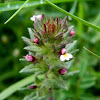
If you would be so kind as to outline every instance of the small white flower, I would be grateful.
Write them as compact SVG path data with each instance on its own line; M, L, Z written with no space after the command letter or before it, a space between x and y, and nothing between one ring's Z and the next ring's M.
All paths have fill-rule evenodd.
M73 59L73 55L68 53L67 53L65 54L64 54L60 56L60 60L63 61L67 60L68 62L72 57Z
M33 15L30 19L33 21L35 21L35 17L36 18L40 20L42 19L42 15Z

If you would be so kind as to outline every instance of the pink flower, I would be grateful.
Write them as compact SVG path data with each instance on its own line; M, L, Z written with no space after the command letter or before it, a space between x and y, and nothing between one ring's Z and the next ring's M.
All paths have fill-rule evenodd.
M67 73L67 69L63 68L58 71L59 73L59 74L63 75Z
M26 60L30 62L34 62L36 60L35 57L31 56L32 55L27 54L25 57Z
M34 89L38 87L39 86L32 86L32 85L28 88L33 89Z
M75 33L76 32L72 29L70 33L70 36L73 36Z
M30 19L33 21L35 21L35 17L36 18L39 20L43 19L42 18L42 15L33 15Z
M34 42L38 44L39 42L38 38L34 38Z
M60 54L62 55L67 53L65 52L67 52L65 48L62 48Z

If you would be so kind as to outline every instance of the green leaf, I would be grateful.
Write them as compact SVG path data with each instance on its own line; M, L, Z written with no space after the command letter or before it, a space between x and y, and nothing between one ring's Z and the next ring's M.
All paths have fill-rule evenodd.
M37 98L36 93L32 92L34 93L29 94L31 95L25 96L23 100L36 100Z
M72 42L74 43L71 43L67 44L65 48L66 48L67 52L71 51L75 46L77 42L76 40L74 41Z
M79 98L81 100L97 100L93 95L86 93L88 94L84 93L86 94L81 94ZM99 100L99 99L98 98L98 100Z
M85 75L81 80L80 84L80 88L85 88L83 89L88 88L89 88L94 85L95 85L96 77L92 75Z
M38 53L39 54L43 54L44 53L43 49L35 45L31 46L28 46L23 49L27 50Z
M71 61L65 63L67 64L66 68L69 69L70 69L74 61L75 60L71 60Z
M62 77L60 77L54 80L58 81L57 82L57 86L63 89L68 90L67 83L65 80L64 81Z
M29 62L24 58L20 58L19 61L23 63L22 64L26 65L27 63L27 65L31 63Z
M27 38L22 36L23 37L21 37L26 44L31 46L32 45L33 45L31 41Z
M41 21L37 19L39 18L35 18L36 22L35 24L34 22L34 30L35 28L37 32L40 32L42 28L41 27Z
M80 88L84 89L89 88L95 85L95 82L93 81L89 81L91 82L86 82L85 84L85 82L80 84Z
M70 52L69 53L73 54L79 51L79 49L76 49Z
M75 71L74 71L67 73L68 76L72 76L80 72L81 71L77 70Z
M40 69L36 68L34 68L36 67L32 64L26 66L18 73L34 73Z
M96 79L97 78L93 75L87 75L83 77L81 81L84 82L91 81L95 81Z
M28 31L31 39L34 40L34 31L33 33L32 28L28 28Z
M75 0L70 11L68 11L72 14L74 14L77 7L78 0ZM73 20L72 19L69 15L68 18L69 20Z
M71 26L67 29L69 30L65 33L64 34L64 39L66 39L69 35L74 26Z
M87 53L87 52L82 51L80 55L80 64L78 65L79 67L79 69L81 73L80 72L80 77L83 78L86 72L88 65L88 60L86 59L90 59L87 57L89 57ZM82 56L82 60L81 58ZM87 56L86 57L86 55L87 55Z

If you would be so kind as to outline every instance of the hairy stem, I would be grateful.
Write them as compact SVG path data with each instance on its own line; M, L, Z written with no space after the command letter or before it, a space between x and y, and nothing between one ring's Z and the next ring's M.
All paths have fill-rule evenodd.
M49 89L51 96L48 100L54 100L54 96L52 88Z

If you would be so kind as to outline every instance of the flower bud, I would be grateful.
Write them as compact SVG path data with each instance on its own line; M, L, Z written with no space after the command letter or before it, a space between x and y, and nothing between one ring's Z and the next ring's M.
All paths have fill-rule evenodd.
M66 52L67 52L65 48L62 48L60 53L62 54L60 55L66 54Z
M32 55L27 54L25 57L26 60L30 62L34 62L36 60L35 57L31 56Z
M39 42L38 38L34 38L34 41L37 45Z
M76 32L72 29L70 33L70 36L73 36L75 33Z
M33 15L30 19L33 21L35 21L35 17L36 18L39 20L43 19L42 18L42 15Z
M32 85L28 88L33 89L34 89L38 87L39 86L32 86Z
M66 26L68 22L66 20Z
M58 71L59 73L59 74L63 75L67 73L67 69L63 68Z

